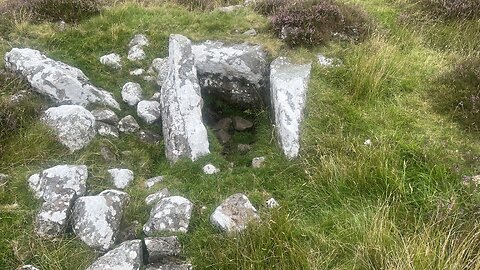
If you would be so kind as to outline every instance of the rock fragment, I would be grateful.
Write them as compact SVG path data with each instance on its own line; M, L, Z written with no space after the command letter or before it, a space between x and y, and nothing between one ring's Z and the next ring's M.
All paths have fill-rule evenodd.
M243 194L238 193L233 195L229 197L219 205L211 216L210 220L214 226L225 232L239 232L245 229L248 223L258 221L259 217L256 210L250 202L248 198Z
M99 258L90 266L85 270L138 270L142 269L143 263L143 255L142 240L132 240L124 242L115 248L111 250L104 255Z
M148 237L158 232L181 232L186 233L188 230L193 204L186 198L178 196L171 196L160 200L151 211L149 220L147 222L143 227L144 232Z

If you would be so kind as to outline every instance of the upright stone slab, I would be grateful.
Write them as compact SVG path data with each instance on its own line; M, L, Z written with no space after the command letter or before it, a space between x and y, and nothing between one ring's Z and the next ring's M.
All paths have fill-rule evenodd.
M36 91L50 98L56 103L60 105L67 104L86 106L93 103L99 103L116 109L120 109L118 102L114 99L112 94L91 84L89 80L81 70L58 61L48 58L37 50L13 48L10 52L6 53L4 58L6 69L19 73L24 76Z
M169 68L168 75L163 84L161 91L161 102L163 131L167 157L170 161L175 162L182 157L186 157L194 160L204 155L209 154L209 144L207 135L207 131L202 121L202 111L203 101L201 96L201 92L197 77L197 71L194 65L194 60L191 47L191 41L186 37L179 35L171 35L169 42L169 58L168 62Z
M279 143L285 155L289 159L295 159L298 155L300 147L300 138L301 124L304 117L303 113L306 103L306 96L311 68L310 64L301 65L292 63L287 59L283 57L279 57L271 63L270 78L271 100L275 121L275 125Z

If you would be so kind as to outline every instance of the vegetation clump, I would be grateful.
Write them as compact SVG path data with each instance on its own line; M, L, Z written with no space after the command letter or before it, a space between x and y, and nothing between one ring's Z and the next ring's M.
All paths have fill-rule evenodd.
M476 0L422 0L418 1L422 9L435 16L441 17L445 19L469 19L480 18L480 1Z

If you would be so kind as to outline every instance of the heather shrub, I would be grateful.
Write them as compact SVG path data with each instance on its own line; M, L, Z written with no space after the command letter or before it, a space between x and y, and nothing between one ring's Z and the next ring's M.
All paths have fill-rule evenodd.
M480 57L465 59L459 63L451 70L441 75L437 80L440 85L432 96L436 109L441 112L450 114L454 119L468 130L473 131L480 131Z
M418 4L420 5L422 9L432 14L432 15L448 19L465 19L480 18L480 0L418 0Z

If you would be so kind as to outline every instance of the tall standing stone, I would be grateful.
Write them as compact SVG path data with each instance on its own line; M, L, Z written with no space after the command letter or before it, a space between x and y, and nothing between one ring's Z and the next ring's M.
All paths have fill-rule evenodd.
M168 74L161 89L161 102L163 131L166 149L166 156L170 161L175 162L182 157L186 157L194 160L204 155L209 154L209 144L207 135L207 131L202 121L202 111L203 101L201 96L201 92L197 77L197 71L195 67L190 40L184 36L178 35L171 35L169 42L169 57L168 61L169 69Z
M297 157L300 149L300 140L301 124L304 117L303 114L306 103L306 96L311 68L310 64L301 65L292 63L287 59L282 56L273 61L271 65L270 76L271 98L275 121L275 125L279 143L285 155L289 159L293 159Z

